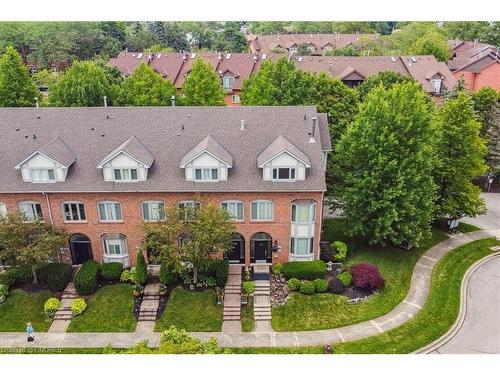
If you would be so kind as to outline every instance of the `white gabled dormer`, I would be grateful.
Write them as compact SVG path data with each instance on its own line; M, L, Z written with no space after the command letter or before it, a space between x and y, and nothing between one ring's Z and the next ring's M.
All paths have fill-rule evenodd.
M296 181L305 179L306 168L310 168L311 164L308 157L300 150L283 136L279 135L259 156L257 161L258 167L263 169L263 180L268 181Z
M132 136L103 158L96 168L103 170L104 181L123 182L133 182L146 181L149 169L154 161L154 157L140 141L136 137Z
M53 183L65 181L69 167L76 161L76 157L72 151L58 136L38 149L25 159L15 166L16 169L20 169L22 177L25 182L38 183Z
M218 142L210 135L209 135L191 149L183 158L180 163L180 168L185 168L186 181L205 182L209 182L224 181L228 179L228 169L232 168L233 158L231 154Z

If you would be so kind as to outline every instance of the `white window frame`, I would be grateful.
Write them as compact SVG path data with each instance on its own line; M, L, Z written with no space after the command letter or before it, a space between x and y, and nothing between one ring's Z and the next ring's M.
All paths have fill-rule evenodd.
M200 203L193 200L184 200L186 201L181 201L177 203L179 210L183 210L184 208L180 206L186 205L188 205L192 206L191 210L198 209L201 207ZM181 220L186 221L191 221L194 219L192 218L187 217L189 211L181 211L182 216L181 219Z
M166 220L165 205L165 203L161 201L145 201L141 203L141 213L143 221L151 222L164 221ZM146 218L145 215L144 206L148 204L148 210L150 214L154 212L152 209L152 205L156 205L157 206L153 209L157 211L151 216L157 218ZM162 209L163 213L163 218L160 217L160 213ZM162 208L159 207L161 204Z
M138 170L138 168L132 167L128 168L113 168L113 173L112 178L113 176L113 181L118 182L135 182L139 181ZM128 175L128 178L123 178L125 170ZM135 170L135 179L132 178L132 171ZM117 171L119 171L120 176L119 180L116 176Z
M223 75L222 80L223 89L232 90L234 86L234 80L235 80L233 76L224 76ZM230 81L230 85L226 85L226 81Z
M120 262L126 267L130 267L129 260L129 255L127 237L122 234L112 236L111 234L105 234L101 237L102 239L103 253L105 262ZM120 253L118 254L111 254L109 251L109 246L112 245L114 249L118 245ZM116 236L118 238L112 238Z
M123 222L123 214L122 207L121 203L114 201L102 201L97 203L97 208L99 221L102 222ZM102 219L101 217L101 213L100 206L101 204L105 205L105 212L106 214L110 212L107 206L112 204L115 205L117 204L119 206L120 218L121 219ZM116 207L114 207L115 212L114 216L116 216Z
M310 203L292 203L291 214L291 221L292 223L305 224L314 224L316 221L316 202L312 202ZM312 220L305 221L295 220L294 221L294 210L297 216L298 211L301 207L307 207L308 211L308 216L310 220L311 218L311 213L312 215ZM296 220L298 218L296 217L295 217ZM295 206L295 211L294 209Z
M242 201L234 200L228 200L226 201L222 201L221 204L221 209L226 211L231 214L231 216L233 219L233 221L244 221L244 204ZM237 205L241 205L241 218L237 218L239 217L237 215L238 211ZM236 216L233 211L234 210L230 210L229 207L231 205L233 206L236 213ZM226 208L223 207L223 205L226 205Z
M275 181L296 181L297 175L297 168L295 167L273 167L271 172L272 174L272 180ZM279 178L279 173L281 169L285 170L289 170L288 171L289 178ZM275 176L275 170L276 172L276 179ZM292 171L293 173L293 178L292 175Z
M251 206L250 208L251 212L250 217L251 221L258 222L269 222L274 221L274 202L270 200L256 200L251 202ZM271 218L259 218L259 214L260 212L259 208L259 204L262 204L271 205ZM257 206L256 218L254 218L254 204L258 205ZM264 212L267 212L267 208L264 208Z
M290 255L295 258L310 258L312 254L313 256L314 250L314 237L291 237L290 246ZM297 246L298 240L307 241L307 254L299 254L295 253Z
M84 203L79 201L67 201L62 203L61 208L63 217L63 221L66 223L70 223L87 222L87 216ZM69 205L70 210L69 213L73 218L73 212L70 206L74 204L78 205L77 206L77 213L78 219L72 219L74 218L68 219L67 217L67 213L65 210L65 205ZM82 208L84 217L82 220L81 215L80 205L82 205Z
M298 48L297 46L295 47L291 47L290 50L291 53L295 53L298 52Z
M29 201L23 201L18 203L18 208L19 212L22 217L24 222L30 222L39 220L40 221L44 221L43 216L43 211L40 203L39 202ZM25 215L20 207L24 205L30 205L33 216L33 218L29 217ZM36 208L37 204L39 206L40 216L37 209Z
M6 204L4 202L0 202L0 219L2 219L6 217L8 213Z
M55 183L56 181L56 173L54 168L29 168L29 173L31 182L34 183ZM38 177L44 177L39 179L38 178ZM37 177L35 179L35 176L39 176ZM52 176L50 176L51 174L52 172Z
M434 91L434 93L439 93L441 92L441 88L442 80L439 78L435 79L431 79L431 83Z
M194 181L197 182L215 182L219 181L219 179L220 173L219 168L207 167L195 167L193 172L194 176ZM213 177L213 171L216 171L217 177L215 180ZM200 171L201 175L201 178L197 178L197 171ZM208 171L208 174L207 172L209 178L205 178L205 172Z
M239 104L241 102L240 97L240 95L232 95L231 102L234 104Z

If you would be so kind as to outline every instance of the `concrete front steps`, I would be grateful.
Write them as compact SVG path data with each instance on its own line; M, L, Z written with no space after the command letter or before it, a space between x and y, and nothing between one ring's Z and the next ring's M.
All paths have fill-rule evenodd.
M229 267L229 272L228 279L225 286L224 293L223 323L223 331L241 332L241 326L240 322L241 318L241 284L242 265L232 264Z
M144 290L143 296L143 300L140 308L138 320L139 322L144 321L156 321L159 304L159 291L160 287L159 283L147 284Z
M257 321L270 321L272 316L271 315L270 290L270 281L269 266L265 265L254 266L254 274L257 273L259 274L259 279L255 280L254 305L254 319Z
M66 287L61 298L61 308L55 313L54 320L71 320L72 317L71 304L73 300L79 297L77 293L73 282L70 282Z

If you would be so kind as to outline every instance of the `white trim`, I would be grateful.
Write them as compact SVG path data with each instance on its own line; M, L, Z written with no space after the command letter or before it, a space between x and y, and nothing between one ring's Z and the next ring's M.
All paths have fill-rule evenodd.
M274 201L272 200L255 200L250 202L250 221L253 222L274 222L274 212L275 208ZM253 216L252 213L253 213L252 208L254 203L271 203L272 207L272 218L270 219L253 219L252 216Z
M88 222L87 218L87 214L84 202L78 201L65 201L61 203L61 209L64 223L70 223L68 224L75 223L84 223ZM66 214L64 210L64 205L67 204L82 204L85 217L85 220L67 220L66 218ZM79 215L80 217L80 212Z
M21 162L14 167L16 169L21 169L22 165L29 161L32 158L36 155L38 154L50 160L63 168L69 168L73 163L67 166L63 165L55 160L51 158L39 151L36 151L31 154L31 155Z
M244 206L245 206L243 201L237 200L226 200L220 202L220 207L222 210L222 204L241 204L242 206L242 218L240 219L236 217L237 218L233 218L233 221L238 222L243 222L245 217L245 211ZM227 212L229 212L228 210Z
M126 152L122 150L117 153L100 162L97 166L98 169L102 169L106 163L107 163L115 158L121 154L123 154L132 159L143 166L144 168L149 169L150 167L143 162L132 156Z
M265 164L266 164L270 162L276 158L284 153L288 153L287 154L303 164L304 164L306 168L311 168L311 165L308 163L299 158L298 157L287 150L284 150L277 154L276 154L269 159L257 166L260 168L263 168Z
M147 200L149 201L144 201L140 203L140 207L141 215L142 220L146 222L159 222L166 221L165 203L163 201L155 200ZM163 205L164 215L165 216L164 219L152 220L154 219L145 219L144 214L143 205L146 204L153 204L151 203L161 204Z
M117 201L111 201L105 200L107 201L101 201L97 202L97 210L98 218L99 222L106 223L120 223L124 221L123 218L123 211L121 203ZM117 220L105 220L101 219L101 216L99 206L101 204L118 204L120 208L120 213L121 219Z
M204 153L206 153L212 157L216 159L220 162L226 165L227 168L232 168L232 166L233 165L229 164L218 157L214 155L205 149L194 155L194 156L180 165L180 168L185 168L188 163L189 163L200 156Z
M193 181L196 182L219 182L220 180L220 168L218 167L202 167L196 166L198 167L192 167L193 171ZM209 171L210 178L208 179L204 179L203 176L203 170L209 170L210 172ZM196 172L197 170L201 170L202 178L197 180L196 176ZM217 179L212 179L212 174L213 170L216 170L217 175Z
M38 214L34 211L35 216L34 220L21 220L24 222L30 222L38 220L43 221L44 221L43 214L43 210L40 202L34 201L21 201L17 203L17 205L18 211L21 216L24 217L23 212L22 214L20 206L23 204L38 205L40 206L41 216L42 217L38 217Z

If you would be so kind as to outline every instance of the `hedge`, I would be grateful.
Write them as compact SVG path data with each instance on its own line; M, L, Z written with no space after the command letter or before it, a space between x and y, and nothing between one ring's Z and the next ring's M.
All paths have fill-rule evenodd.
M312 280L319 279L323 278L326 271L326 265L324 261L320 260L313 261L296 261L285 263L283 266L283 272L286 278L291 279L289 278L305 279Z
M314 294L315 290L315 287L313 282L312 281L304 280L300 282L300 288L299 290L301 294L311 295Z
M123 270L123 266L121 263L117 262L112 262L108 263L103 263L101 266L101 275L105 280L112 281L117 281L119 280Z
M55 292L56 291L63 291L71 279L72 267L70 264L62 263L51 263L42 267L39 272L39 277L41 282L46 284L51 291Z
M328 283L326 280L322 279L316 279L312 282L314 283L315 292L318 293L323 293L327 291L328 289Z
M86 294L92 294L97 288L97 283L99 271L99 264L94 261L88 261L82 265L80 269L76 274L74 278L74 282L76 290L79 294L85 295Z

